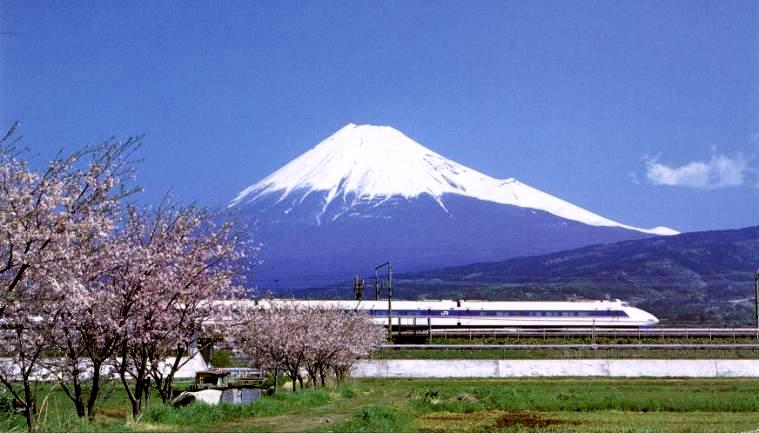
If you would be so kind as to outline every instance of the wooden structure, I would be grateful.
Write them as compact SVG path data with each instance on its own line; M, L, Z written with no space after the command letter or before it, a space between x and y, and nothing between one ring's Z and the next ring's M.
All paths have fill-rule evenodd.
M195 384L191 387L194 391L206 389L250 388L257 388L261 387L265 380L263 371L253 368L214 368L206 370L196 372Z

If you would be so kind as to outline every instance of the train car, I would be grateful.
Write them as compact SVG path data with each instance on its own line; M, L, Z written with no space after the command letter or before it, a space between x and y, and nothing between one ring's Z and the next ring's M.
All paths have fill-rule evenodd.
M608 301L534 302L516 302L457 300L392 301L389 315L387 300L369 301L324 300L320 301L306 300L276 300L272 301L304 306L325 306L347 310L365 312L378 324L406 327L452 328L459 327L475 328L534 327L542 328L555 327L646 327L655 326L659 321L654 315L619 300ZM266 309L266 301L261 301L258 306Z

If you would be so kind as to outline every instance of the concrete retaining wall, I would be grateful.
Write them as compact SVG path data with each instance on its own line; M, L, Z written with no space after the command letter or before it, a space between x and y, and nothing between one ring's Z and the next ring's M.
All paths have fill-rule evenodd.
M352 371L353 377L382 378L447 378L466 377L497 378L520 377L702 377L759 377L759 360L672 360L591 359L587 360L364 360L357 362Z
M194 378L197 371L206 370L208 367L200 352L196 352L191 358L183 357L180 360L180 366L174 377L178 379L190 379ZM66 361L62 359L46 359L39 367L34 369L30 377L32 381L37 381L41 380L48 381L57 379L57 370L55 366ZM10 358L0 358L0 370L7 376L16 380L20 380L20 366ZM113 378L118 377L118 371L116 366L110 363L106 363L101 368L101 375L105 378ZM79 366L85 379L91 377L93 370L92 364L87 359L82 359ZM162 371L167 372L170 367L175 362L175 357L170 357L160 364Z

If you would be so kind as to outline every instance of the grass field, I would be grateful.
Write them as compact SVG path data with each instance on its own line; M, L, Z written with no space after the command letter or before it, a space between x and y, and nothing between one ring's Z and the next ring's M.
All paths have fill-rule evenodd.
M759 380L713 380L639 379L617 380L593 379L448 380L354 380L335 388L311 389L298 393L282 392L250 405L241 406L223 405L212 407L196 403L177 410L156 402L137 420L128 421L124 398L117 387L105 397L95 424L78 421L73 415L70 404L60 392L51 392L40 420L41 431L113 432L118 431L143 432L149 431L172 432L390 432L586 432L745 432L759 429ZM3 420L0 431L23 431L23 420L18 417Z
M599 344L611 345L618 344L646 344L655 345L678 344L759 344L759 340L754 337L732 337L708 338L702 337L680 338L647 338L600 336L594 340L589 337L561 337L549 336L545 338L527 337L513 337L449 338L434 338L430 344L441 349L430 350L418 349L385 349L374 351L372 357L376 359L759 359L759 349L645 349L610 349L606 348L588 349L569 349L560 347L564 345ZM442 347L449 345L460 345L463 344L494 345L498 344L511 345L551 345L557 347L548 349L447 349Z
M372 355L372 359L528 359L532 360L543 359L759 359L759 349L732 349L728 350L702 349L697 350L685 349L672 350L664 349L623 350L619 349L566 349L558 347L547 349L480 349L476 350L464 349L439 349L435 350L415 349L383 349L375 351Z

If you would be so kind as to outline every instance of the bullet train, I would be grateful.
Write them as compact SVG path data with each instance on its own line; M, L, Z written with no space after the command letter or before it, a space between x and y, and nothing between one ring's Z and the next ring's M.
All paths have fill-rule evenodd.
M371 301L365 300L274 300L272 301L256 301L257 308L266 308L268 302L279 302L302 306L323 306L367 313L375 323L385 325L390 321L392 326L446 328L462 327L475 328L519 327L646 327L655 326L659 321L654 315L619 300L608 301L534 302L516 302L457 300L392 301L388 320L388 300Z

